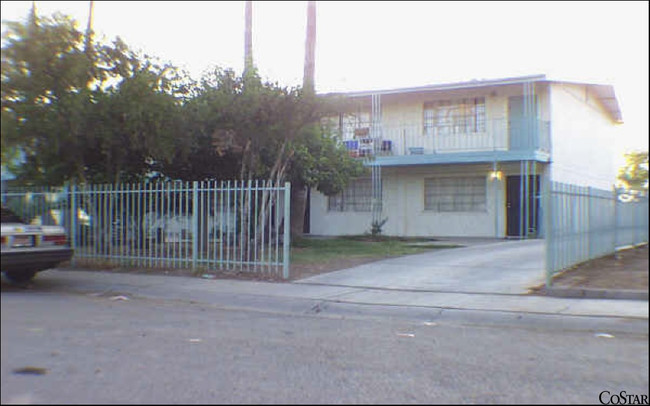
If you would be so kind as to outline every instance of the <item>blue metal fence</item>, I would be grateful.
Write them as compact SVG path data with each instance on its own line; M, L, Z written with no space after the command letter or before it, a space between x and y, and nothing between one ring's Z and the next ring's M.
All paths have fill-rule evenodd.
M152 182L136 184L70 186L55 188L12 188L3 192L2 201L29 222L39 224L59 224L65 226L75 252L73 265L103 264L135 267L182 268L252 272L278 275L289 278L290 252L289 212L290 208L290 184L279 185L266 181L229 181L225 182Z
M551 182L550 192L547 196L545 204L546 208L546 285L550 286L554 274L579 263L614 253L618 250L648 242L648 197L628 194L615 190L610 191L555 182Z

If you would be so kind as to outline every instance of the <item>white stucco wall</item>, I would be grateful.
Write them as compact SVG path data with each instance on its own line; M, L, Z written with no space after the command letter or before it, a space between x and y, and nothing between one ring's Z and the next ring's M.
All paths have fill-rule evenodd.
M397 236L461 236L484 237L505 237L505 177L501 180L491 180L488 176L491 169L491 164L478 165L447 165L416 167L382 168L383 190L383 217L389 218L383 228L383 234ZM484 176L486 182L487 210L483 212L432 212L424 209L424 179L429 177L462 176L468 175ZM327 210L327 197L312 190L310 216L310 233L316 235L348 235L363 234L370 231L372 217L370 212L335 212Z
M616 181L616 125L610 118L593 93L589 93L587 86L566 84L552 84L550 93L551 113L552 153L551 178L556 181L584 186L590 186L610 190Z

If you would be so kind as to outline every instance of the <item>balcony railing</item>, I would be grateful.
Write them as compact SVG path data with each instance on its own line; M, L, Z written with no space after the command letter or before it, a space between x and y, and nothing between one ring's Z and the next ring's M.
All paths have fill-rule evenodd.
M446 127L432 127L426 128L421 125L384 125L345 129L339 133L340 139L352 156L358 157L396 155L406 155L439 154L459 152L518 151L550 151L550 126L548 121L530 119L514 120L489 120L480 128L470 129L450 126Z

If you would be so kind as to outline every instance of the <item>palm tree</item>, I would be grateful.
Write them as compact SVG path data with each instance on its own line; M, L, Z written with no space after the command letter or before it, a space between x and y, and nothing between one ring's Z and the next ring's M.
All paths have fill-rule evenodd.
M316 31L316 8L315 1L308 1L307 11L306 37L304 67L303 89L306 94L315 95L315 53ZM305 185L294 182L291 189L291 234L295 236L303 234L305 227L305 218L308 195L308 190Z
M313 93L315 92L315 54L316 32L316 6L315 1L308 1L307 14L307 22L306 37L305 54L304 67L303 86L304 90Z
M244 77L251 71L253 67L252 46L252 0L245 1L245 50L244 73Z

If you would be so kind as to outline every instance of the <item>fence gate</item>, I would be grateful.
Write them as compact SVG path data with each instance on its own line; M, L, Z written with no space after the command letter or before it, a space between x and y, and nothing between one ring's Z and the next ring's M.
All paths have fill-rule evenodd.
M551 182L551 186L545 202L546 211L546 286L550 287L553 275L558 272L579 263L614 253L619 249L634 246L648 242L648 197L626 193L619 190L604 190L555 182Z
M276 275L289 279L290 253L290 183L281 185L258 180L254 181L200 182L151 182L136 184L70 186L61 188L12 188L2 193L2 202L32 224L59 224L65 226L75 253L73 260L75 265L91 264L108 264L131 267L188 268L199 270L241 271Z

